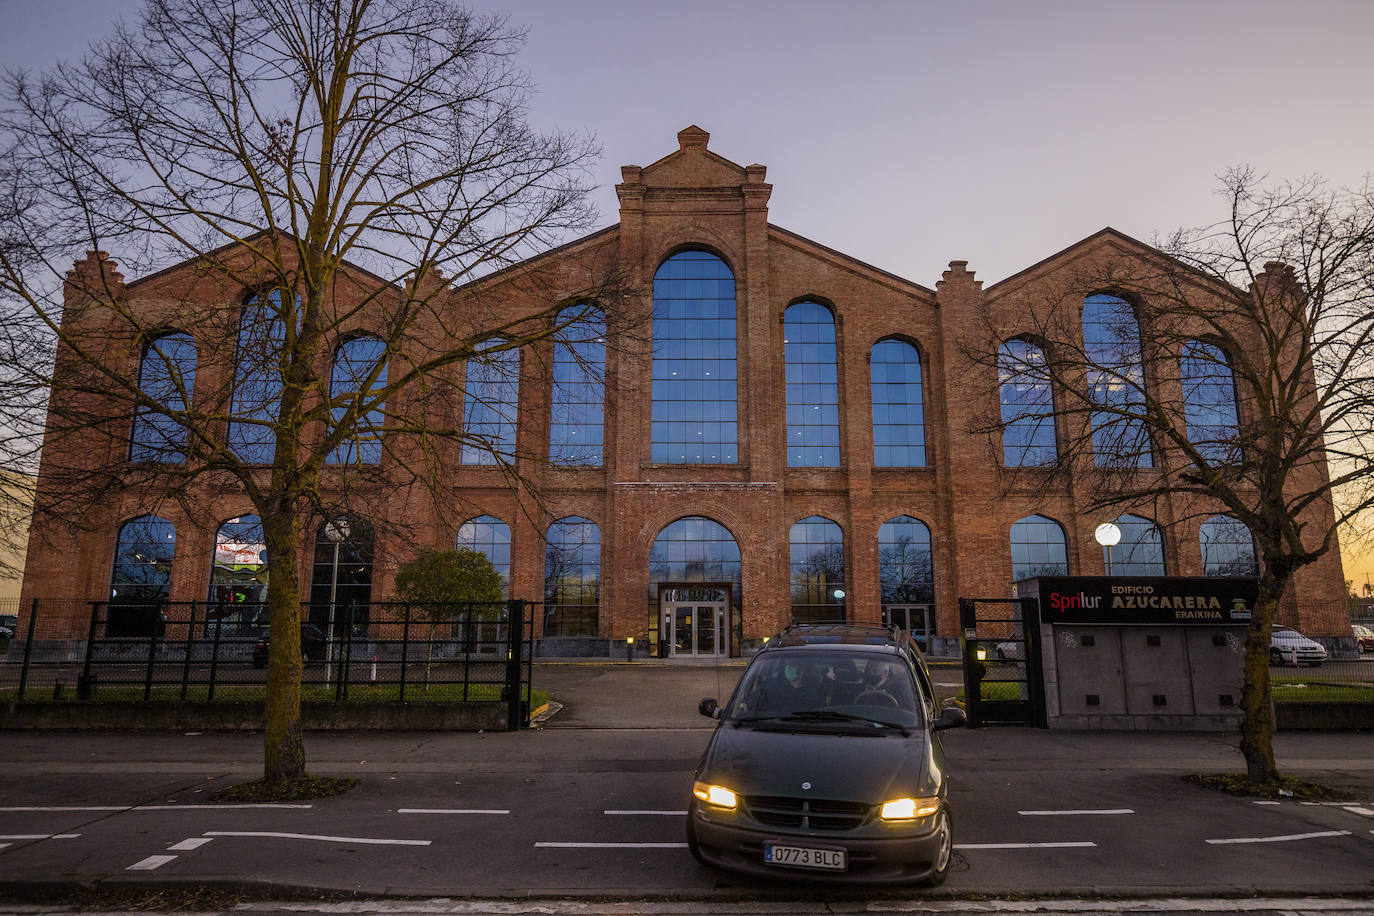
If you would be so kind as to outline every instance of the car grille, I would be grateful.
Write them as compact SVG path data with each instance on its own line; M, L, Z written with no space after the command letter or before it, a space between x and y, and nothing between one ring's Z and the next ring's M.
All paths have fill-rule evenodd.
M745 796L745 805L749 815L762 824L779 828L842 831L857 828L869 815L873 806L867 804L823 799L812 799L776 796Z

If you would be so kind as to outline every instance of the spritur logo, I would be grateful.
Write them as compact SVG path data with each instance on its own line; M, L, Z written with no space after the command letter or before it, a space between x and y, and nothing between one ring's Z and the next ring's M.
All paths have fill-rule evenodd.
M1075 609L1093 609L1100 606L1101 596L1089 596L1082 592L1070 595L1063 595L1052 591L1049 597L1051 610L1064 611Z

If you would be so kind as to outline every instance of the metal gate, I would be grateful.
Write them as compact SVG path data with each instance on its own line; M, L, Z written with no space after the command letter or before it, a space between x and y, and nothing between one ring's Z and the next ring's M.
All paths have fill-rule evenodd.
M1037 598L959 599L963 644L963 667L967 713L970 725L1026 725L1047 727L1039 636L1040 615Z

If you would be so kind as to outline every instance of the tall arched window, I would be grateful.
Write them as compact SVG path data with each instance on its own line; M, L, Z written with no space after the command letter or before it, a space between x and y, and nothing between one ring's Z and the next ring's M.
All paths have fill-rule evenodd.
M903 515L888 520L880 526L878 535L880 586L883 605L931 604L934 599L934 585L930 530L924 523L910 516Z
M1004 464L1008 467L1052 465L1057 459L1052 389L1043 350L1038 346L1022 339L1011 339L1000 345L998 361Z
M720 258L702 251L685 251L668 258L659 268L654 277L651 460L656 463L691 464L732 464L738 462L736 305L734 274Z
M835 320L830 310L819 303L807 301L789 306L784 313L787 431L787 462L792 467L838 467L840 463L840 438Z
M1150 520L1130 514L1123 514L1113 521L1121 531L1121 541L1116 545L1106 549L1108 558L1108 574L1114 576L1165 576L1166 572L1163 546L1159 530Z
M331 624L335 636L344 637L351 626L355 635L365 634L369 623L373 567L373 535L371 526L359 519L343 516L325 522L317 527L311 589L310 622L327 632Z
M105 635L111 637L165 636L165 607L170 591L170 581L176 541L175 527L167 520L154 515L146 515L129 521L120 528L116 542L106 621Z
M1204 575L1211 576L1258 576L1258 566L1253 536L1247 527L1239 520L1232 516L1221 514L1207 519L1200 527L1199 536Z
M922 376L919 354L913 344L895 339L885 339L873 345L870 357L874 445L874 465L881 467L925 466L926 462L923 407Z
M1085 298L1082 319L1087 366L1085 373L1091 399L1102 409L1094 411L1091 419L1095 462L1098 467L1151 467L1153 462L1148 432L1140 416L1145 404L1143 371L1138 320L1130 304L1115 295L1095 294Z
M792 618L794 622L845 619L846 601L843 531L837 523L819 516L812 516L795 523L790 530L790 569Z
M509 596L511 560L511 533L507 524L491 516L483 515L466 522L458 528L455 546L476 551L486 556L501 577L503 598Z
M496 349L506 345L503 341L491 340L478 347L484 352L467 360L464 423L464 440L461 450L460 462L465 465L493 465L514 460L520 360L518 349Z
M1239 461L1240 455L1237 439L1239 430L1234 379L1229 358L1219 347L1201 340L1189 340L1184 343L1180 359L1180 374L1183 392L1186 428L1188 439L1206 460L1213 463L1229 463Z
M190 334L179 332L162 335L147 342L140 362L139 379L139 392L169 412L182 412L189 408L193 393L197 359L196 345ZM179 463L185 460L189 429L173 417L153 407L140 406L135 413L131 436L130 460L169 463Z
M362 336L345 341L337 348L331 373L330 396L335 406L331 410L331 419L336 423L341 420L351 400L367 387L365 397L385 387L387 368L383 362L386 344L376 337ZM384 420L383 406L378 404L365 411L356 421L356 435L351 436L331 451L328 461L334 464L377 464L381 461ZM369 383L369 377L380 364L377 377Z
M1012 561L1012 582L1040 576L1065 576L1069 574L1065 536L1059 524L1046 517L1037 514L1021 518L1012 524L1010 534Z
M260 618L266 620L268 573L266 547L260 517L249 514L226 520L217 530L208 594L209 618L223 630L247 627Z
M241 313L236 352L234 388L230 405L231 419L228 425L227 442L232 452L242 461L249 464L269 464L273 461L276 442L276 424L279 418L282 387L280 360L285 341L283 297L280 290L273 290L265 296L253 295L245 303Z
M678 519L663 528L651 547L649 573L649 632L658 652L665 655L712 655L740 637L738 631L728 638L726 629L742 620L742 567L740 550L730 530L710 518L692 516ZM714 607L702 607L729 603L718 616Z
M597 636L598 630L601 537L598 526L588 519L571 516L556 521L549 527L546 537L545 587L544 591L545 611L544 636Z
M598 466L603 463L604 423L605 319L601 311L584 304L561 310L556 321L566 325L555 337L552 373L552 396L549 459L558 464Z

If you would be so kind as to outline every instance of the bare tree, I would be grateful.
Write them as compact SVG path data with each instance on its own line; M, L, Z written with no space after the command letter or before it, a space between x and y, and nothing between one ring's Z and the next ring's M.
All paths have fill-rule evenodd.
M1252 781L1270 783L1280 777L1273 752L1269 666L1271 629L1281 600L1298 572L1338 548L1338 532L1374 503L1374 190L1337 191L1314 179L1271 187L1247 168L1223 176L1229 218L1204 229L1177 232L1152 251L1092 259L1069 270L1023 311L989 310L962 352L1003 389L1001 414L978 422L976 431L1001 439L1022 482L1054 480L1081 493L1086 510L1171 504L1175 522L1223 513L1240 521L1253 537L1258 556L1259 597L1246 638L1240 746ZM1036 451L1050 430L1058 448Z
M105 500L177 500L193 515L199 501L228 488L242 492L260 517L267 557L271 636L264 769L266 782L293 780L306 771L300 720L300 549L306 520L385 516L388 497L404 486L445 487L439 470L457 465L457 453L482 453L516 485L516 454L500 426L470 421L485 408L500 413L501 378L515 355L551 338L573 338L595 302L601 323L615 315L613 247L584 242L586 258L562 257L556 273L535 263L510 267L595 217L585 199L594 143L576 135L537 132L525 122L528 85L512 63L523 36L500 18L476 16L445 0L148 0L138 27L120 29L78 64L41 76L11 75L3 125L7 146L0 274L6 305L39 331L26 340L56 347L38 512L72 522ZM141 273L182 264L127 286L104 250L118 250L122 267ZM69 273L70 258L82 250L89 255ZM497 283L483 278L508 266Z

